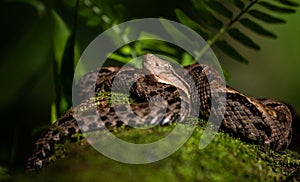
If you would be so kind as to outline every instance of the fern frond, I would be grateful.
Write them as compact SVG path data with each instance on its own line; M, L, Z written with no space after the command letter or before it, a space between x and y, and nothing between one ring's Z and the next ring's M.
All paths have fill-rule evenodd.
M283 7L281 7L265 1L260 1L262 2L258 2L258 4L269 10L280 13L294 13L297 11L294 9Z
M260 25L247 18L242 18L244 19L239 20L240 23L247 28L254 32L263 36L269 37L272 38L277 38L277 36L273 33L272 32L265 29Z
M229 18L227 19L231 19L233 16L233 12L225 7L223 4L218 1L205 1L205 2L209 7L210 8L215 11L222 15L223 16Z
M299 3L297 0L225 0L189 0L189 1L182 3L173 10L176 17L176 20L191 28L202 36L208 43L211 46L215 45L227 55L235 60L246 63L247 59L239 53L238 45L241 44L241 45L254 50L260 50L260 45L244 30L249 30L263 37L272 38L277 38L276 34L271 30L265 28L264 24L281 24L287 22L282 18L281 14L288 14L295 13ZM110 6L116 1L106 0L97 1L95 0L85 0L81 2L83 6L80 10L80 15L86 18L87 24L91 26L101 26L103 30L121 22L125 21L124 12L129 12L132 7L126 7L121 3L116 10L115 6ZM139 52L138 50L134 50L135 46L131 47L131 52ZM236 41L238 44L232 44L232 40ZM120 32L118 35L123 36L124 32ZM199 50L200 54L206 51ZM155 52L156 47L154 47L154 52Z
M175 13L179 20L185 25L191 28L198 33L205 39L207 40L210 36L210 32L207 29L188 17L184 12L178 9L175 9Z
M184 10L176 10L176 14L179 21L183 23L189 22L193 22L193 26L190 28L199 27L205 30L207 36L204 37L207 41L209 45L215 45L227 55L235 60L242 62L247 63L247 59L238 52L236 48L232 47L224 35L226 34L242 45L255 50L260 50L260 46L250 37L249 37L239 25L254 32L261 36L272 38L278 37L272 31L265 28L259 23L278 24L287 22L277 15L284 14L288 14L297 12L295 8L299 6L299 3L293 0L249 0L230 0L226 1L210 0L205 0L201 1L195 0L191 0L192 6L194 9L192 13ZM260 20L260 23L255 22ZM198 23L198 26L194 25Z
M283 5L294 7L299 7L299 2L296 2L292 0L275 0L278 2L282 4Z
M254 10L250 10L248 13L255 18L263 21L267 23L285 23L286 21L280 18L278 18L263 12L255 9Z
M237 41L241 43L246 46L256 50L260 50L260 46L255 43L252 39L247 36L238 29L237 28L233 28L229 30L228 29L228 34L232 37Z

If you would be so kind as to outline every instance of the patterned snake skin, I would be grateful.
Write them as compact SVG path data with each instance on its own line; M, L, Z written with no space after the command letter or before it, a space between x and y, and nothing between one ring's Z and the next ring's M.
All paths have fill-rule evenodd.
M189 66L185 68L186 72L174 69L168 62L160 59L150 54L144 55L144 69L148 74L140 76L141 69L130 67L106 67L102 68L98 71L90 72L80 79L76 89L78 89L77 93L76 102L82 104L70 109L41 136L36 143L34 151L28 159L27 168L30 171L40 168L51 162L53 157L60 158L54 151L60 144L66 141L76 142L83 139L81 135L75 135L84 132L89 132L102 129L106 127L110 129L123 126L128 127L154 125L156 124L165 125L176 122L180 122L192 109L188 99L198 103L200 108L199 117L205 119L211 114L222 117L221 129L231 133L245 141L262 145L273 150L279 150L287 148L291 140L292 132L292 117L290 111L287 106L282 103L267 99L258 99L246 96L239 92L228 86L220 87L225 84L215 69L210 66L197 64ZM116 104L112 105L107 97L94 97L99 93L111 91L114 84L114 92L129 94L135 101L130 104ZM223 99L225 108L224 113L220 113L218 108L211 107L213 102L212 95L217 95L217 102L222 100L221 96L218 100L218 96L224 95ZM116 113L117 109L123 117L120 119ZM140 117L133 117L129 110ZM155 102L155 96L159 96L162 100L157 99ZM83 120L74 118L89 118ZM189 79L186 75L190 75Z

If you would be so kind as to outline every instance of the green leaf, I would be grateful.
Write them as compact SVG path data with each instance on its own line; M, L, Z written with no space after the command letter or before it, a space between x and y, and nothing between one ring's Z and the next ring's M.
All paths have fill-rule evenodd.
M272 11L282 13L295 13L296 11L296 10L289 8L285 8L277 6L265 1L261 1L257 3L264 7Z
M128 63L133 59L130 57L126 57L115 53L111 53L113 54L110 54L109 58L117 61L121 63L125 63L124 64Z
M208 39L210 35L208 31L203 27L199 24L194 21L190 18L183 12L179 9L176 9L175 11L176 15L180 22L184 24L185 25L186 25L191 28L198 33L206 40Z
M53 45L54 55L55 61L57 62L58 68L56 69L60 70L60 69L62 62L64 52L67 42L68 39L70 35L70 32L67 26L60 16L53 10L52 13L52 17L54 22L53 33Z
M51 105L51 114L50 112L51 116L51 124L52 124L57 121L58 117L57 115L57 111L56 102L53 102Z
M100 17L96 16L93 16L89 17L86 23L87 25L92 27L96 26L100 26L98 25L102 22L101 21Z
M260 50L260 47L247 36L237 29L235 27L234 29L230 29L228 32L229 35L239 42L248 47L252 48L256 50Z
M193 0L194 7L198 10L197 14L201 20L202 20L209 25L219 30L220 29L223 27L223 23L215 16L213 11L210 11L208 7L202 2L204 1Z
M233 13L229 10L222 4L218 1L212 0L207 0L205 1L208 6L215 11L224 16L228 18L229 19L231 19L233 15Z
M162 52L169 55L175 55L178 53L178 49L175 48L163 41L160 41L161 38L156 35L150 33L144 32L142 32L139 37L140 40L143 40L141 41L137 41L134 45L134 50L136 51L138 55L142 55L148 52L157 53ZM145 40L146 39L148 40Z
M225 41L219 41L215 42L215 45L219 48L227 55L230 57L243 63L248 63L248 61L241 55L230 45Z
M187 66L192 64L196 62L195 61L191 55L185 52L182 54L181 63L179 63L183 66Z
M275 17L260 11L256 10L250 10L248 13L252 16L265 22L270 23L285 23L286 21L280 18Z
M273 38L277 38L277 36L273 33L263 28L263 27L247 18L244 18L239 21L242 25L254 32L261 35Z
M241 0L229 0L229 2L230 2L240 9L242 10L243 9L245 5L244 4Z
M295 7L299 7L299 3L295 1L289 0L277 0L275 1L279 2L284 5Z
M74 46L70 44L72 44L72 38L71 33L68 27L64 21L59 15L56 11L52 10L52 17L54 22L53 31L53 39L54 61L54 80L56 88L56 108L53 110L54 107L52 107L52 114L55 110L57 112L57 116L60 116L71 104L71 99L70 95L72 95L72 84L74 63ZM52 116L53 120L55 118Z

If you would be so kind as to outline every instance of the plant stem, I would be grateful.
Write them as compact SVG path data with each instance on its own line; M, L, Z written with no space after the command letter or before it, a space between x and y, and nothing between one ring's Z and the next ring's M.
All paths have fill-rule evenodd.
M206 45L200 50L200 52L197 51L195 54L196 54L196 58L194 59L199 60L201 58L210 47L212 45L225 33L227 32L229 28L241 18L252 6L258 2L258 0L256 0L252 2L244 9L233 19L226 25L222 27L216 35L209 40L208 40Z

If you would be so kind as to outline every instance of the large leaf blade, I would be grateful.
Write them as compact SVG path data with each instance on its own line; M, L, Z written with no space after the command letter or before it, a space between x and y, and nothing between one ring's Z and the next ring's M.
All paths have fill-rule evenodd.
M68 39L70 35L70 31L66 24L56 11L52 11L52 17L54 22L53 31L53 47L55 62L56 60L58 67L59 65L58 69L59 71L62 63L62 61L64 52L67 42Z

